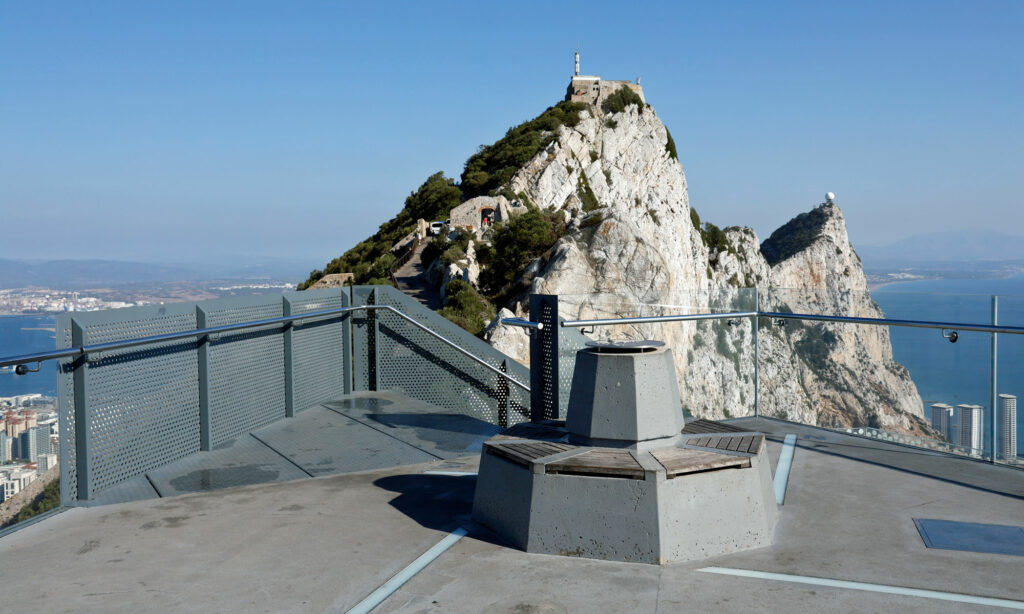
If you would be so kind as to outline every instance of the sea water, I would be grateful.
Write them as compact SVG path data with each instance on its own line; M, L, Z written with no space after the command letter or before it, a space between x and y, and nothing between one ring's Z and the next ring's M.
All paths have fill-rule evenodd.
M56 318L52 315L15 315L13 316L0 316L0 357L5 357L52 350L56 348L54 328ZM35 393L55 397L57 393L57 367L54 361L42 362L40 371L18 376L12 370L0 369L0 397L5 397ZM34 368L35 364L28 367Z
M930 419L930 403L940 402L955 406L959 404L977 404L985 407L984 446L986 453L991 449L993 364L995 368L995 392L1017 395L1019 404L1024 404L1024 335L997 334L996 362L992 360L992 334L960 331L956 343L951 343L940 330L897 327L890 327L894 359L907 368L924 403L926 418ZM996 323L1003 325L1024 327L1024 274L1004 279L948 280L927 280L896 283L874 289L872 296L888 318L971 324L993 324L993 296L996 296L995 311ZM1022 407L1018 407L1018 449L1024 438L1024 422L1021 418Z

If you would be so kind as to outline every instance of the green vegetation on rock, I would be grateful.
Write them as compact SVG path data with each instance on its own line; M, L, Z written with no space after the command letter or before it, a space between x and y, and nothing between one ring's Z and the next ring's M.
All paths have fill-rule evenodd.
M678 157L675 144L670 132L666 126L666 134L667 138L666 145L666 150L669 154L670 158L678 160Z
M538 117L508 130L505 136L490 146L482 146L477 153L470 157L461 176L463 197L467 199L486 194L507 184L516 171L554 140L556 130L563 125L574 127L580 122L579 112L587 108L587 104L564 101L548 109Z
M624 85L607 97L602 103L602 110L606 113L618 113L624 111L626 107L632 104L636 104L642 112L645 107L643 102L640 96L626 85Z
M48 483L40 494L30 503L24 506L15 517L8 522L4 527L19 523L60 506L60 479L58 478Z
M809 212L801 213L773 232L770 237L761 244L760 250L769 265L774 265L805 249L821 235L828 216L823 206L819 206Z
M433 220L446 218L451 210L461 202L461 192L453 180L438 172L431 176L414 192L406 198L405 205L398 215L380 226L377 232L329 263L324 270L313 270L306 281L299 285L298 290L304 290L327 274L350 272L354 275L356 284L389 283L390 269L396 258L390 251L393 245L414 230L418 219Z
M481 246L477 253L477 258L482 266L480 281L483 289L491 298L506 297L517 292L511 286L529 263L549 250L565 232L565 224L560 212L544 212L535 207L505 223L495 226L492 244ZM498 300L501 305L508 301Z
M453 280L446 286L445 291L447 302L446 306L440 310L440 314L469 332L477 336L481 335L484 329L496 316L496 307L484 297L470 284L461 280Z

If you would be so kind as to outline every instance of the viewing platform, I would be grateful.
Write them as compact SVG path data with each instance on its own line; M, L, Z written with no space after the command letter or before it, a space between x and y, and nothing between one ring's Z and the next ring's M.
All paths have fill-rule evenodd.
M355 287L289 295L69 315L58 326L59 349L45 355L0 360L6 364L60 361L61 508L0 537L3 577L18 588L3 599L10 611L502 612L837 611L978 612L1024 610L1019 581L1024 555L1024 470L992 459L914 445L923 438L882 438L876 426L856 425L872 436L798 423L770 407L720 421L687 417L671 446L613 450L600 441L570 440L565 411L577 353L589 338L574 325L600 326L602 321L561 321L553 297L535 297L531 318L514 321L529 332L534 359L529 370L390 288ZM680 484L698 475L705 483L762 465L776 518L770 542L721 554L660 564L612 561L596 552L531 553L472 520L481 456L492 453L529 472L629 489L655 479ZM701 318L726 331L759 318L817 319L824 316L737 310L663 317L668 323ZM1017 336L1017 327L966 323L960 331ZM875 321L829 316L848 326L879 326ZM555 518L560 530L572 530L573 519Z

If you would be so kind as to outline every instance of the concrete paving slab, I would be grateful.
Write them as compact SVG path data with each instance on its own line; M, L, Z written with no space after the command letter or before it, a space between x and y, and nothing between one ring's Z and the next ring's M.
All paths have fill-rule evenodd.
M437 457L389 434L369 427L325 407L309 408L293 418L279 421L253 432L256 438L312 475L325 475L384 468L435 461Z
M431 468L424 466L268 484L102 507L73 509L0 539L3 578L19 587L4 596L4 611L87 612L310 612L345 611L446 535L451 525L452 500L472 498L464 480L427 476L419 487L411 488L401 477ZM388 489L375 483L397 476ZM401 508L389 503L401 498ZM417 509L414 519L405 509Z
M102 491L95 496L88 504L92 506L99 505L106 505L124 502L157 498L160 496L144 474Z
M451 412L426 403L393 393L383 392L370 397L365 395L352 395L323 405L365 425L389 434L440 458L450 458L480 451L484 441L501 431L498 426L467 415Z
M309 477L304 471L250 435L245 435L223 444L215 450L194 454L149 472L148 476L161 497L255 484L293 480Z

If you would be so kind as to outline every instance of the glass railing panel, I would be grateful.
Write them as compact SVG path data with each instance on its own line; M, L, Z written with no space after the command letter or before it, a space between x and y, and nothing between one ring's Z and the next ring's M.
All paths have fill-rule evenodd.
M950 343L950 331L931 329L762 317L759 322L759 415L781 418L917 446L983 457L991 450L991 437L985 434L991 421L989 334L957 331L957 343ZM991 323L990 298L985 296L941 295L879 291L875 293L791 290L771 290L760 293L760 310L768 312L985 324Z
M673 348L683 408L693 416L711 419L753 416L756 394L754 348L754 318L681 322L648 322L586 327L584 334L597 341L650 339L663 341ZM639 301L635 297L610 294L559 295L559 315L566 320L630 318L752 311L756 310L756 290L742 287L710 290L674 290L662 300ZM563 353L560 368L563 396L567 397L575 360L573 353Z
M57 414L57 375L55 363L42 363L39 370L16 375L13 367L0 369L0 530L14 526L60 505ZM0 356L10 356L54 350L55 320L52 314L18 314L0 316Z
M891 327L891 339L894 359L906 367L918 390L926 416L935 431L940 431L948 418L949 425L944 436L959 447L957 451L977 457L988 457L991 452L991 424L992 416L991 389L991 334L956 331L957 341L951 342L953 331ZM896 285L878 289L872 294L888 318L910 320L972 324L992 324L992 299L989 295L899 292Z
M999 334L997 338L996 401L995 431L996 449L995 457L996 462L1024 467L1024 414L1018 404L1018 400L1024 400L1024 335L1006 334ZM997 296L998 316L998 324L1024 327L1024 296Z

